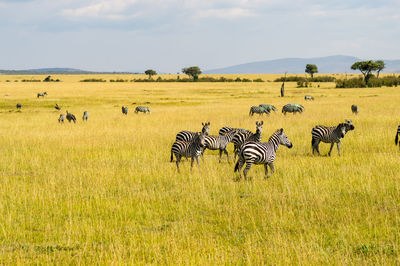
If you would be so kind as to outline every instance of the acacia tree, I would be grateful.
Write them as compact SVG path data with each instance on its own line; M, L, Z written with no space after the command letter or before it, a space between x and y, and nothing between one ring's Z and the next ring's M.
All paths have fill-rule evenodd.
M307 64L306 67L305 72L311 75L311 79L313 79L313 77L314 73L318 73L318 69L316 65L314 64Z
M368 82L372 75L371 72L374 71L378 71L378 70L380 66L378 63L373 61L374 60L370 60L368 61L363 61L355 62L351 67L352 70L358 70L363 74L365 83L369 83Z
M188 76L193 78L194 81L197 81L198 79L198 75L200 75L202 73L199 67L197 66L193 66L191 67L183 68L182 71L183 73L188 75Z
M380 73L385 67L386 66L383 60L378 60L374 62L376 63L378 67L377 68L377 78L379 78L379 75Z
M157 72L156 71L152 69L149 69L144 72L144 73L149 76L149 78L150 80L152 76L157 75Z

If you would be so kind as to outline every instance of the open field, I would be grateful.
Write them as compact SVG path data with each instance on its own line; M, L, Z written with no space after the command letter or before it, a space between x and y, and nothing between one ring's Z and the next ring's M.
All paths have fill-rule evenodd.
M58 83L13 82L28 76L0 76L0 263L39 263L86 264L90 263L181 264L366 264L400 264L400 150L394 144L395 131L400 123L399 114L400 88L334 89L334 83L320 83L320 88L295 88L295 83L286 83L286 98L279 97L280 83L267 82L259 83L81 83L77 81L94 76L56 76L63 81ZM226 163L226 157L219 165L217 152L206 151L203 162L190 173L190 161L181 163L181 174L177 174L175 163L169 163L171 145L180 130L200 131L202 122L211 121L211 134L216 135L222 126L242 127L255 131L255 120L264 120L262 140L266 141L276 129L283 128L294 146L291 150L280 146L275 164L276 173L264 181L264 167L254 165L248 173L252 180L235 182L234 163ZM356 129L348 133L342 141L342 156L338 158L336 146L331 157L311 155L311 128L317 124L336 125L345 119L352 119ZM248 116L250 106L262 103L274 104L280 111L268 117ZM56 103L78 117L78 124L57 124L59 112L52 108ZM280 108L288 102L302 103L306 111L301 115L281 115ZM152 110L152 115L134 114L135 105L148 105ZM251 75L266 80L272 80L282 75ZM90 114L89 122L83 124L81 116L86 109ZM350 105L357 104L360 109L359 115L352 115ZM325 155L331 145L320 143L320 151ZM49 96L37 100L36 92L48 91ZM105 76L106 80L118 78L132 79L132 75L125 76ZM128 116L121 115L121 105L129 106ZM315 101L304 101L304 94L314 95ZM19 113L15 107L18 102L24 106ZM233 145L227 149L232 154Z

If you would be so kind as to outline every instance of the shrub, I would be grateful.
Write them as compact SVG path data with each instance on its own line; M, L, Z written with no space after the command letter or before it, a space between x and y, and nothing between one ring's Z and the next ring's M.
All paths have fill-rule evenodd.
M389 87L396 86L400 85L400 77L392 76L388 76L380 78L376 78L374 75L373 77L369 78L368 83L366 84L363 78L354 78L341 80L336 80L336 87L339 88L355 88L374 87L380 87L385 86Z
M288 77L281 77L274 80L274 82L281 82L285 81L290 82L297 82L301 81L306 82L304 81L322 82L333 82L336 80L335 77L329 76L318 76L311 79L308 79L304 77L294 76L290 76Z
M28 80L27 79L23 79L23 80L20 81L23 82L41 82L41 80L36 80L32 79Z
M254 79L253 82L263 82L265 81L260 78L256 78L258 79Z
M91 78L92 79L88 79L80 80L80 82L105 82L107 81L103 79L99 79Z
M340 79L336 80L336 88L362 88L367 87L363 78L352 78L350 79Z

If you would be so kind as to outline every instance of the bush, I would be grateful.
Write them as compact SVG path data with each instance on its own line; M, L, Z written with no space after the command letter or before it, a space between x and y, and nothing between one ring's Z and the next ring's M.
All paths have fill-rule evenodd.
M363 78L352 78L350 79L339 79L335 81L336 83L336 88L362 88L367 87Z
M365 82L363 78L359 78L343 79L345 80L340 79L336 80L336 88L354 88L375 87L380 87L385 86L390 87L394 86L397 87L400 83L400 77L392 76L388 76L381 78L371 77L368 82L367 85Z
M285 81L290 82L297 82L301 81L306 82L304 81L322 82L333 82L336 80L335 77L329 76L318 76L311 79L310 77L310 79L303 77L294 76L291 76L287 77L281 77L274 80L274 82L281 82Z
M126 82L129 80L118 79L114 80L112 79L108 81L113 82Z
M106 80L100 79L90 78L92 79L88 79L80 80L80 82L106 82Z
M41 82L41 80L37 80L29 79L31 80L24 79L20 81L23 82Z
M254 79L253 82L263 82L265 81L260 78L256 78L258 79Z

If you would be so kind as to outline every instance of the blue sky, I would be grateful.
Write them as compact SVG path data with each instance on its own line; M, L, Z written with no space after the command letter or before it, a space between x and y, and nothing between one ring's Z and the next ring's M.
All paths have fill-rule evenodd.
M367 59L400 59L400 0L373 1L367 0L340 0L334 1L300 0L296 1L282 0L180 0L97 0L0 0L0 69L21 69L51 67L69 67L97 71L143 71L151 67L159 72L176 73L186 66L197 65L205 70L249 62L290 57L314 57L334 55L349 55Z

